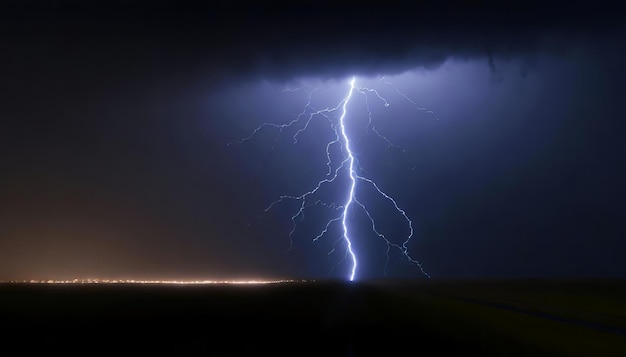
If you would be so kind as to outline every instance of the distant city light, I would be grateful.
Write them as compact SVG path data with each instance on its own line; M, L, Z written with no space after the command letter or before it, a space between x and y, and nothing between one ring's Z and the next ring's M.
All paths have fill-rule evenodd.
M41 284L127 284L160 285L214 285L219 284L242 285L280 284L281 283L293 283L312 282L315 280L145 280L123 279L96 279L88 278L86 279L56 280L15 280L0 282L1 283Z

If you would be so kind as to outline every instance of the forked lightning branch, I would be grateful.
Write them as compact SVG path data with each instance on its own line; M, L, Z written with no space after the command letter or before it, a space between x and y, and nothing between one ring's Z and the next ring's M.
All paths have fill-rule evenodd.
M359 267L366 265L354 249L354 244L359 238L356 234L350 218L355 210L362 210L368 219L372 232L386 244L386 260L385 273L389 262L389 254L392 249L398 250L405 259L416 267L425 277L430 277L420 262L412 257L408 250L409 243L414 237L413 223L406 213L398 204L394 198L389 195L372 179L364 175L354 154L351 139L346 128L349 117L348 106L355 95L363 95L368 117L367 130L386 142L388 145L397 147L385 136L380 133L373 124L373 115L370 109L368 97L372 96L388 107L389 103L377 90L359 86L356 77L352 77L346 84L346 94L336 106L317 109L312 106L312 97L318 89L309 90L308 100L300 114L294 119L284 124L264 123L254 129L250 135L244 138L230 143L242 144L251 139L264 128L271 128L281 133L286 129L301 126L293 136L294 145L298 143L298 136L308 129L309 125L314 118L321 117L327 120L334 135L332 140L324 143L328 170L325 176L313 187L299 195L281 195L263 210L267 212L277 205L289 200L299 202L298 208L291 217L292 227L289 233L290 249L293 243L293 235L297 226L297 222L302 220L306 208L316 205L322 205L336 212L336 216L328 220L312 238L314 242L330 234L334 225L339 225L341 237L336 237L335 244L329 254L339 249L345 249L345 254L333 269L345 263L348 267L346 275L351 282L357 278ZM408 229L408 234L400 239L387 237L377 226L376 221L365 203L358 199L361 184L371 186L380 196L392 204L396 214L402 217ZM347 175L349 185L344 195L333 202L324 202L314 197L323 186L334 184L341 175ZM418 106L414 101L399 91L389 82L382 77L381 82L385 85L390 86L396 94L412 104L419 110L434 116L434 113ZM339 162L333 162L331 151L335 145L339 147L340 155ZM341 248L336 247L342 242Z

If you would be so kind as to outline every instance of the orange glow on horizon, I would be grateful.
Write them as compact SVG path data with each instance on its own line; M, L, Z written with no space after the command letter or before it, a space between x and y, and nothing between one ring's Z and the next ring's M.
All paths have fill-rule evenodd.
M270 284L287 283L310 282L314 280L228 280L145 280L123 279L96 279L88 278L86 279L56 280L14 280L2 282L3 283L16 283L39 284L142 284L146 285L150 284L163 285L213 285L220 284L243 285L251 285Z

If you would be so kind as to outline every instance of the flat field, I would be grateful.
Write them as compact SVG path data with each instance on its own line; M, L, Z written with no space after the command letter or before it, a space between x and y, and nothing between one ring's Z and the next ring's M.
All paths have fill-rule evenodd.
M59 352L66 355L117 354L199 355L212 356L261 354L298 356L305 355L346 356L375 355L396 356L563 356L626 357L626 280L569 281L565 280L445 281L391 281L348 283L334 281L256 285L181 285L78 284L60 285L32 284L0 284L0 321L3 327L0 339L0 355L27 355L44 352Z

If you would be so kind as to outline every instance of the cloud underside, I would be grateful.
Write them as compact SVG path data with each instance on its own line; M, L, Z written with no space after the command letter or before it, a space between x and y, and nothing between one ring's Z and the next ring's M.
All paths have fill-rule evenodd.
M623 41L623 11L609 3L591 2L551 6L541 2L449 1L396 1L364 4L354 1L246 2L173 2L162 0L153 2L135 1L93 2L88 6L76 1L59 1L56 6L42 6L45 2L32 2L31 6L15 6L9 1L5 3L4 16L0 15L0 30L11 30L13 45L24 40L52 42L47 54L87 50L104 58L116 56L112 53L121 50L128 61L140 60L167 65L201 69L217 77L231 78L235 76L286 79L295 76L341 76L351 73L363 74L394 73L417 67L434 68L450 58L468 59L483 58L493 65L493 59L532 56L539 53L563 54L576 48L600 42Z

